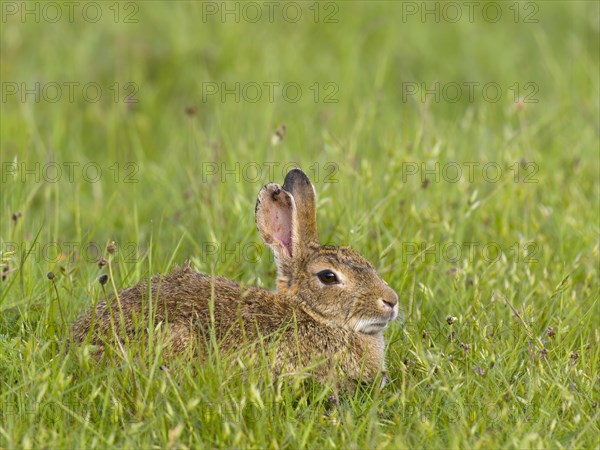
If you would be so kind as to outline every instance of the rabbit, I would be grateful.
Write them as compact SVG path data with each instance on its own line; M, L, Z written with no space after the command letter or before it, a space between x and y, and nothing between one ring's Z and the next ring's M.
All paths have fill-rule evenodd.
M146 330L151 305L155 326L162 322L168 336L168 352L180 353L193 346L200 348L210 345L208 329L212 326L220 351L232 350L243 344L267 338L275 338L275 375L304 373L310 365L310 375L323 382L344 377L352 383L371 382L380 374L383 386L388 381L384 359L384 332L389 322L398 317L398 295L378 274L372 265L351 248L320 245L317 236L315 189L307 175L297 167L287 173L283 186L273 183L266 184L258 194L255 210L256 225L263 240L273 251L277 268L276 290L272 292L259 287L241 286L225 278L197 273L187 263L165 276L154 276L151 282L152 306L148 301L148 282L143 282L122 291L108 303L104 301L85 314L74 326L73 335L77 343L88 341L101 347L113 337L135 336L138 329Z

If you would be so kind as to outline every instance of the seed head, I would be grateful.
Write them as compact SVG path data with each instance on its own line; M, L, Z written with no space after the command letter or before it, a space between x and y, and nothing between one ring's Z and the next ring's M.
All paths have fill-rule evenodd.
M107 252L110 254L114 254L117 248L115 241L110 242L107 247Z

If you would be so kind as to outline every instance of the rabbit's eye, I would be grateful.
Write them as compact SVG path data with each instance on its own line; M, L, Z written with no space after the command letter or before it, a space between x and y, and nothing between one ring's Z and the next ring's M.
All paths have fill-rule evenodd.
M339 282L337 277L335 273L330 270L323 270L316 274L321 282L325 284L336 284Z

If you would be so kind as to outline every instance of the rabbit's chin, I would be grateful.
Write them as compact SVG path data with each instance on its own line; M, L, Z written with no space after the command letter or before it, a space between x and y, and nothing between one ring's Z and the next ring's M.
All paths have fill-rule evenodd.
M384 331L387 327L389 322L390 321L382 318L377 318L375 319L358 319L354 326L355 331L366 334L375 334Z

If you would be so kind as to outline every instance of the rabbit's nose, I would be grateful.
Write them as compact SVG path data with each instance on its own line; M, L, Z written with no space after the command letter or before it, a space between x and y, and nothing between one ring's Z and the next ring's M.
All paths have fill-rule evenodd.
M397 303L397 301L392 301L388 299L381 299L382 302L385 306L391 308L389 309L394 309Z
M380 299L383 307L387 309L389 308L389 311L391 315L391 320L396 319L398 312L398 295L390 288Z
M393 308L397 305L398 301L398 296L396 292L392 289L388 287L387 291L382 299L383 303L391 308Z

